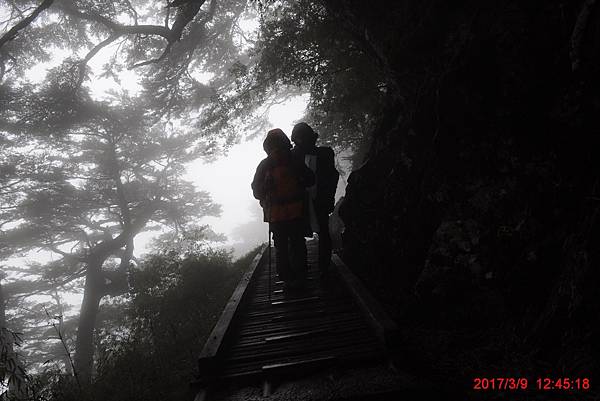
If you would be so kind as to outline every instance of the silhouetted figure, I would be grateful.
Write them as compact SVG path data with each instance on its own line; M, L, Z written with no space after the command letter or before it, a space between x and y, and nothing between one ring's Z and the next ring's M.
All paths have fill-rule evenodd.
M302 122L295 125L292 132L292 140L295 145L293 154L304 160L305 164L315 173L316 183L308 189L308 219L310 223L311 231L319 233L319 254L318 263L321 274L326 276L330 264L332 249L331 239L329 231L329 214L334 210L335 196L339 175L335 167L334 153L331 147L315 146L318 135L308 124Z
M264 221L269 222L273 236L276 253L276 269L280 279L284 281L288 288L298 288L304 285L306 278L306 246L304 236L304 224L303 217L305 213L304 206L305 188L312 186L315 181L314 174L300 159L293 157L291 150L291 142L281 129L274 129L269 131L263 143L263 147L268 156L259 163L252 184L253 194L263 207Z

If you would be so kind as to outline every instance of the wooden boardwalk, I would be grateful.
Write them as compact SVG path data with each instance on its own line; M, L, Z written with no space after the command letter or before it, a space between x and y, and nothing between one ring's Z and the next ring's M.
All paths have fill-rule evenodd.
M354 364L385 360L397 328L337 256L332 257L332 275L326 281L320 278L316 264L317 256L317 242L307 241L309 267L307 288L291 293L283 290L283 283L276 280L274 250L272 250L272 269L269 277L268 252L265 248L257 256L234 292L221 317L210 336L199 358L200 376L195 384L199 392L197 400L205 398L205 389L214 386L252 382L263 382L268 396L270 381L303 374L324 367L334 365L350 366Z

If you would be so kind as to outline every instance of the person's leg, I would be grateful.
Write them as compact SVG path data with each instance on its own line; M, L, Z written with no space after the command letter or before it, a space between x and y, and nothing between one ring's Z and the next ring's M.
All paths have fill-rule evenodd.
M294 280L296 284L301 285L305 283L307 272L307 252L304 234L304 224L302 220L296 220L290 223L289 239L290 241L290 254L291 274L292 280Z
M289 251L288 252L289 245L288 230L284 222L271 223L271 229L273 233L273 240L276 253L275 255L276 265L276 270L280 280L285 281L290 280L290 274Z
M332 252L332 246L331 237L329 231L329 215L326 213L318 213L319 234L318 253L319 253L318 260L319 269L322 274L326 274L328 272L330 264Z

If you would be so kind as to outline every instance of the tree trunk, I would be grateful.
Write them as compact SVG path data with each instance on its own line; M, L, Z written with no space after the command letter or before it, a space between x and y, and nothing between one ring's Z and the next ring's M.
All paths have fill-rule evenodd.
M1 278L0 280L0 329L2 329L6 328L5 303L2 287Z
M97 260L88 264L83 298L78 325L74 363L76 375L81 384L90 383L92 374L94 349L94 332L96 319L99 309L99 304L102 297L103 276L101 272L103 261Z
M91 254L88 258L86 272L86 280L78 325L74 361L74 372L80 384L87 384L91 382L93 367L94 345L94 334L96 319L98 314L100 301L107 292L107 287L102 267L107 258L114 254L124 246L126 247L121 260L121 268L127 264L133 253L133 238L145 225L156 208L150 208L143 211L140 217L115 238L101 243L91 250Z
M0 283L0 335L3 336L2 343L5 348L0 363L7 364L10 359L14 362L14 370L7 371L4 379L8 379L8 391L5 393L6 399L15 400L15 401L27 399L27 389L25 379L18 356L14 350L15 337L13 335L7 328L6 316L6 301L3 293L1 281Z

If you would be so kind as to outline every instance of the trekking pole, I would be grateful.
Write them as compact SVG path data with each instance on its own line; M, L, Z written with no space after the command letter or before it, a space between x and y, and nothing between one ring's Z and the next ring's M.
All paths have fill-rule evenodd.
M271 254L271 222L269 221L269 225L268 236L269 234L268 243L268 257L269 261L268 266L268 296L269 304L271 301L271 267L272 263ZM269 219L270 221L270 209L269 211Z
M271 238L271 233L272 235L271 226L271 212L272 208L271 201L271 194L267 194L268 218L268 257L269 261L268 266L268 300L271 304L271 282L272 263Z

